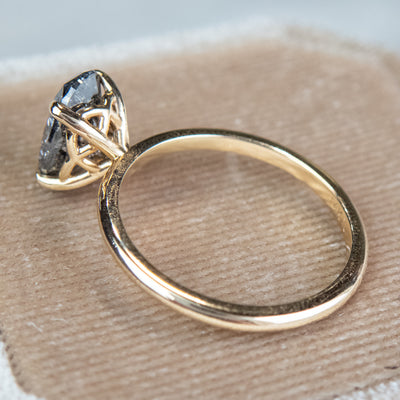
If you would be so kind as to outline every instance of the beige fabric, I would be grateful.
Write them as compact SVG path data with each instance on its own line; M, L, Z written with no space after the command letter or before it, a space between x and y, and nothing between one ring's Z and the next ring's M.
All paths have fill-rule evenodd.
M178 55L108 69L121 91L126 102L132 143L169 129L203 126L241 130L269 138L300 152L332 174L351 196L364 219L370 243L369 268L360 289L344 308L325 320L290 331L273 334L247 334L218 329L181 316L148 295L124 275L107 250L97 227L96 204L97 183L77 191L59 193L47 191L36 185L34 174L47 107L62 83L57 80L31 82L2 89L0 96L1 130L1 235L0 320L2 332L15 377L24 390L49 399L173 399L177 398L216 399L329 399L400 378L399 310L400 168L400 66L396 57L340 44L325 46L304 37L290 42L273 39L211 48L201 53ZM338 227L328 209L308 188L275 168L235 155L195 152L164 157L152 162L124 185L120 206L129 232L145 255L171 277L194 289L218 298L253 304L274 303L298 299L320 289L333 280L344 264L345 251Z

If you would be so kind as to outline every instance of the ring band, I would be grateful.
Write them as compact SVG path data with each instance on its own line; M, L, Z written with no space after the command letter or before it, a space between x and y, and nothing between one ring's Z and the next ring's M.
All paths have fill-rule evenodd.
M238 132L206 129L193 129L168 132L152 137L132 147L110 167L100 187L99 196L99 219L105 239L122 267L147 290L168 305L194 318L222 327L241 330L256 331L274 331L299 326L326 316L342 305L354 292L358 286L365 268L367 251L365 235L362 223L351 201L341 188L327 175L300 156L282 146L266 140ZM346 243L351 250L347 264L338 278L328 287L319 293L300 301L274 306L253 306L241 305L219 301L194 292L172 281L148 262L131 241L124 228L119 211L118 199L121 183L128 170L134 170L144 160L157 155L184 150L211 150L228 151L255 158L281 168L307 184L327 203L336 215L343 230Z
M107 167L99 192L99 221L105 239L111 251L125 271L149 292L171 307L191 317L220 327L246 331L275 331L297 327L322 318L330 314L346 302L356 290L360 283L367 264L367 243L366 234L360 216L349 198L343 190L330 176L298 154L276 143L254 136L234 131L211 129L189 129L168 132L151 137L125 150L124 146L117 147L119 153L106 155L113 161ZM120 216L118 201L121 184L128 170L135 171L142 163L162 154L186 150L213 150L236 153L254 158L280 168L307 184L333 211L343 232L345 243L350 250L347 262L342 272L328 287L318 293L301 300L285 304L265 306L251 306L224 302L202 295L182 286L170 279L148 262L136 247L127 234ZM93 143L101 142L99 135L108 140L108 133L101 133L99 127L105 125L95 121L95 128L85 126L93 122L89 117L83 124L81 115L90 111L86 103L83 113L72 112L68 107L57 107L53 104L51 108L52 116L67 127L66 140L70 140L71 135L83 135L88 142L98 150ZM38 172L38 181L46 187L51 187L51 180L54 180L55 189L59 189L62 182L59 178L47 177ZM97 75L112 82L103 72L95 71ZM89 137L84 131L88 129L95 139ZM87 142L80 144L87 152ZM116 131L123 125L115 123ZM115 112L126 112L121 107ZM100 107L92 104L92 108Z

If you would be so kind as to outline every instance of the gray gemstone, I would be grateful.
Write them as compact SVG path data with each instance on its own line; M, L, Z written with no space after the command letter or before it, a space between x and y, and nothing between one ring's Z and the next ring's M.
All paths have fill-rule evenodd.
M66 137L67 129L51 116L47 120L44 130L39 156L39 172L41 175L54 176L58 176L60 170L64 162L68 160L68 155L66 145ZM55 100L75 110L90 105L100 104L102 91L100 78L95 71L86 71L65 84L55 97Z

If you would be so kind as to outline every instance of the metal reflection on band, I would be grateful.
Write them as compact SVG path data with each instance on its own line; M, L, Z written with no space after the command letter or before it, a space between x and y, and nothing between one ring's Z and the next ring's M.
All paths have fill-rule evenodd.
M99 217L104 237L110 248L125 271L148 291L166 304L187 315L205 322L225 328L250 331L274 331L296 327L322 318L330 314L347 301L358 287L366 266L367 254L367 242L362 222L355 208L347 195L333 179L299 155L273 142L246 134L232 131L207 129L192 129L168 132L150 138L133 146L120 158L115 161L106 174L100 187L99 196ZM342 272L334 282L322 291L302 300L285 304L266 306L250 306L225 302L204 296L180 285L170 279L156 268L142 255L126 233L119 211L118 198L122 181L128 170L134 171L143 161L164 153L200 149L228 151L248 156L269 163L286 171L312 188L334 212L343 231L345 241L350 250L349 258Z

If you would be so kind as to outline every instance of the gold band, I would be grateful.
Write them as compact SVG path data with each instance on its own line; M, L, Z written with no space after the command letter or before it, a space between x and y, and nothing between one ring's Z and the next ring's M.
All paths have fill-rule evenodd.
M167 132L150 138L135 145L114 161L104 177L99 192L99 219L105 239L113 253L125 271L139 282L145 289L168 305L189 316L211 324L226 328L250 331L274 331L292 328L323 318L333 312L350 298L360 283L366 267L367 257L367 240L362 222L354 206L344 191L333 179L307 160L290 150L270 141L242 133L232 131L204 129L194 129ZM126 232L121 219L118 203L119 192L122 181L128 170L134 171L145 161L164 153L202 149L233 152L244 155L269 163L286 171L312 188L326 203L336 216L343 231L345 243L350 250L348 260L342 272L333 283L318 293L299 301L279 305L263 306L250 306L224 302L204 296L182 286L170 279L148 262L131 241Z

